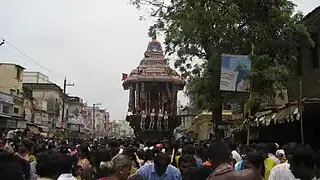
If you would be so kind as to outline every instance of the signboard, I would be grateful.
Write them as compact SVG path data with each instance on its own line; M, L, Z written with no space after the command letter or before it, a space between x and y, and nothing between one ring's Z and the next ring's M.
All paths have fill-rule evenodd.
M25 108L24 112L25 114L24 113L24 118L27 122L31 122L32 118L32 116L31 109L29 108Z
M244 104L240 102L228 102L223 104L223 110L222 112L223 120L242 120L244 116L244 112L243 107Z
M220 86L220 90L224 91L241 92L249 92L250 90L250 82L247 78L248 75L251 71L251 65L250 56L244 55L236 55L222 54L221 71Z
M39 113L35 113L34 116L34 123L37 124L41 124L41 114Z
M27 122L25 121L17 121L17 128L20 129L26 129L27 125Z
M15 129L17 124L16 122L18 121L15 120L7 119L6 126L7 128L11 129Z

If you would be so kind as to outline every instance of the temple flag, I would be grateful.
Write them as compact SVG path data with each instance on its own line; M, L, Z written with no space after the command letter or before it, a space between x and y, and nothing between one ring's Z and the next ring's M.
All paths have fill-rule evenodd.
M122 73L122 81L124 81L128 76L128 74L124 73Z

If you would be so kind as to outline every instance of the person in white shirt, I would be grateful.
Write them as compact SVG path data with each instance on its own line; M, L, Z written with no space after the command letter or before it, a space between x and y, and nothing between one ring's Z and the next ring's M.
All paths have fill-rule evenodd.
M271 169L269 177L269 180L297 180L294 176L289 168L290 168L290 165L287 160L286 162L281 164L277 165ZM292 152L293 154L294 149L297 144L293 142L292 142L283 146L284 150L286 154L287 159L292 157Z
M234 150L230 153L232 154L232 158L236 160L236 162L238 162L242 160L242 159L239 153L235 150Z

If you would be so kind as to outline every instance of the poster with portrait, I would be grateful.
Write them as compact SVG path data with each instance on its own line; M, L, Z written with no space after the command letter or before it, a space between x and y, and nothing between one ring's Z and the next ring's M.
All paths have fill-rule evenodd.
M249 92L250 90L250 81L247 77L251 71L251 65L250 56L246 55L238 55L222 54L221 65L220 90L224 91L239 92Z

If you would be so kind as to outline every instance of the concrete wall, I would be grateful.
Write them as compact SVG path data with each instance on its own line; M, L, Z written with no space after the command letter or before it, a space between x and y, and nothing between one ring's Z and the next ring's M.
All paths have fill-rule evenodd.
M61 95L59 91L48 89L47 90L41 89L33 89L33 97L36 99L44 100L47 101L47 107L48 119L48 123L50 127L54 127L51 125L55 124L58 127L60 127L61 123L61 116L62 108L61 110L62 104L62 100L60 95ZM66 103L65 109L69 108L68 107ZM58 108L61 111L59 112L58 113ZM65 110L65 116L67 112Z
M13 109L13 115L23 117L24 113L23 104L24 106L22 92L23 80L22 82L24 68L18 65L12 64L0 63L0 91L9 94L13 94L15 103Z
M53 111L58 104L62 104L62 98L61 100L60 92L53 90L47 89L49 90L42 90L38 89L40 90L33 90L33 96L34 98L44 100L48 102L48 112ZM56 103L57 101L57 105Z
M320 68L313 68L312 65L312 61L311 52L310 48L303 48L302 53L302 77L303 87L302 91L303 97L315 97L320 96ZM319 61L320 59L320 50L318 47L318 57L317 61ZM320 31L318 37L320 38ZM320 39L317 40L320 42Z
M125 136L132 136L133 134L133 130L130 126L128 121L124 120L121 120L117 121L117 123L119 128L118 132L119 131L118 133L124 137Z
M39 72L33 72L25 71L23 77L23 82L26 83L50 83L49 78L49 77Z
M317 68L313 67L313 61L317 61L319 65L320 63L320 30L319 26L320 20L320 9L318 8L311 13L308 16L305 20L305 25L306 23L310 34L313 35L311 34L317 33L317 39L315 39L317 47L314 47L318 49L318 53L316 57L313 57L317 59L312 59L312 47L308 47L304 46L301 50L301 54L302 76L302 93L303 97L320 97L320 67L318 66Z
M22 82L23 74L23 68L19 66L12 64L1 64L0 62L0 91L10 94L11 90L10 92L11 89L21 92L22 92L23 80ZM18 78L17 75L17 71L20 71L20 75Z

